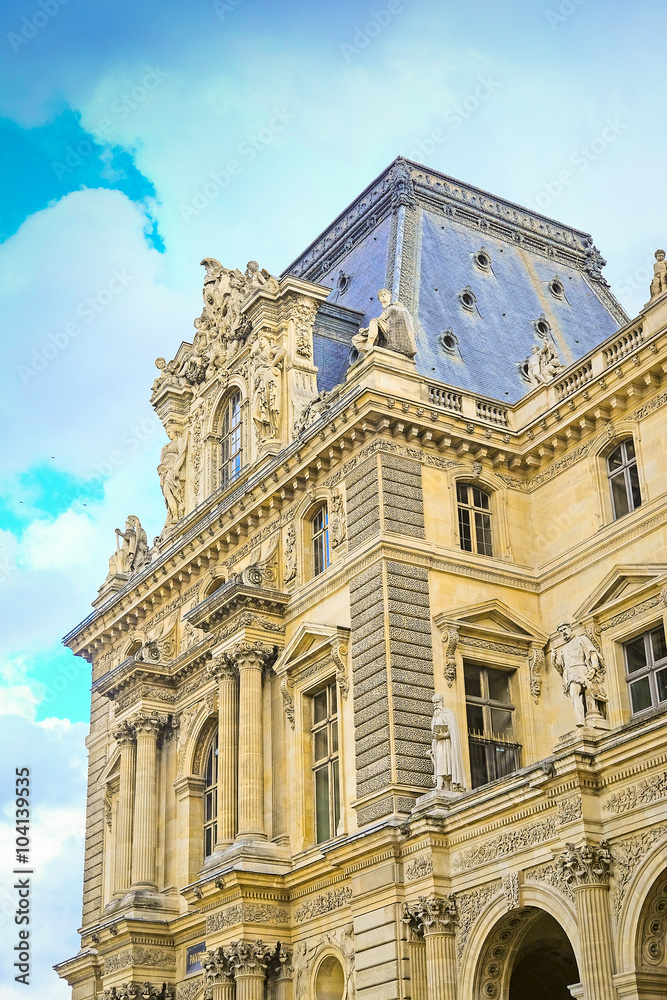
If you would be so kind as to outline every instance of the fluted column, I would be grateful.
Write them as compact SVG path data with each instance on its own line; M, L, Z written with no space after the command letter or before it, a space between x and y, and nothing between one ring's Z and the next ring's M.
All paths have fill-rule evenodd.
M599 846L584 844L577 847L569 843L565 852L557 859L557 863L566 879L574 889L581 943L581 979L584 989L584 1000L618 1000L618 995L613 984L614 965L611 920L609 901L609 877L612 858L607 843L603 842Z
M141 713L131 720L137 742L134 823L132 850L132 886L138 888L156 888L157 810L157 739L161 729L166 722L166 718Z
M217 657L209 667L209 671L218 681L218 810L216 847L222 848L231 844L234 840L237 828L238 774L238 737L239 688L238 673L235 667L221 657Z
M268 968L268 975L273 985L272 1000L294 1000L293 983L292 949L279 944L272 956Z
M264 664L273 651L268 644L243 642L224 654L227 662L236 666L239 672L239 706L238 761L239 788L238 801L238 827L237 838L265 838L264 817L263 705L262 698L262 674Z
M122 894L130 888L131 880L132 834L134 804L136 745L134 731L124 722L112 733L120 748L120 766L119 785L114 852L115 859L114 890L116 894Z
M404 906L403 921L409 926L412 937L410 944L411 978L413 989L413 1000L457 1000L457 983L455 945L455 932L458 919L455 897L451 895L441 899L433 895L428 897L419 897L417 903ZM424 945L418 939L423 935Z
M259 940L249 944L242 942L232 942L225 950L225 954L234 970L235 981L236 985L235 1000L264 1000L266 972L268 957L266 946Z

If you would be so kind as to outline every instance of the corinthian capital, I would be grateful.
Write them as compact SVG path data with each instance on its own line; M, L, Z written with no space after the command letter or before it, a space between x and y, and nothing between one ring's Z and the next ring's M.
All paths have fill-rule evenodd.
M233 979L233 971L222 947L217 948L203 953L200 960L204 972L205 980L207 986L212 986L218 984L229 984Z
M223 656L227 664L240 670L247 668L262 668L274 655L274 647L268 643L243 641L235 644L224 652Z
M126 720L115 727L112 731L112 735L120 747L134 744L136 740L134 731L130 723Z
M227 660L224 655L215 657L207 663L206 669L209 675L217 681L224 681L235 680L238 676L238 671L235 665Z
M267 968L272 956L272 947L265 945L260 939L248 944L242 941L233 941L224 950L225 957L236 975L265 975Z
M128 725L130 725L136 736L149 735L154 734L157 738L168 725L169 721L168 717L146 712L139 712L128 721Z
M409 904L404 904L402 920L417 936L427 935L433 933L455 933L458 922L458 913L455 896L439 897L432 895L428 897L418 897L417 903Z
M567 842L565 852L556 859L556 864L566 881L575 887L596 884L608 884L610 873L610 869L613 859L608 844L605 840L599 845L591 845L585 842L578 846Z

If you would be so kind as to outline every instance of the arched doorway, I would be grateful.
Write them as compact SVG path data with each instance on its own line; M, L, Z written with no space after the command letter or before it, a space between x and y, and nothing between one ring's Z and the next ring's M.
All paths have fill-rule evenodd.
M567 935L559 923L545 911L536 907L525 907L512 911L499 921L487 939L478 964L475 995L496 1000L573 1000L569 987L579 983L580 978L575 955Z
M635 953L635 961L638 980L650 983L652 987L667 991L667 870L656 879L646 898L638 925Z

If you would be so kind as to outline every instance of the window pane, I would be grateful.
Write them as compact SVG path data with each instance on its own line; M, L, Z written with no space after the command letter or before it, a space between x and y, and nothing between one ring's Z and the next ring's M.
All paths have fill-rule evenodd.
M489 496L483 491L473 486L473 500L474 506L488 510L489 508Z
M213 832L212 828L207 828L205 832L205 856L209 856L213 851Z
M488 668L487 673L489 693L489 699L495 701L507 704L511 702L509 687L509 675L502 671Z
M339 782L339 767L338 760L335 760L332 764L333 796L333 814L334 824L332 832L332 836L336 835L340 818L340 805Z
M466 483L457 482L457 500L459 503L468 504L468 487Z
M316 797L316 827L317 843L330 839L329 816L329 783L328 768L326 766L315 771Z
M338 726L337 721L331 722L331 754L338 752Z
M466 664L464 664L464 681L466 694L476 697L482 697L481 684L481 673L480 668Z
M476 541L477 551L480 554L491 556L492 552L491 524L489 515L478 512L475 512Z
M621 517L629 512L629 505L624 473L622 472L615 476L610 480L613 500L615 518Z
M337 710L337 691L336 684L332 684L328 689L330 693L331 701L331 705L330 714L332 715L336 714Z
M656 679L658 698L660 702L667 700L667 669L664 669L656 673Z
M651 706L651 697L648 676L630 684L630 690L632 709L633 713L637 713Z
M508 710L495 709L491 709L492 725L493 735L511 738L513 734L512 719L512 712Z
M468 703L466 707L468 732L483 733L484 729L483 716L483 709L481 705L476 705Z
M630 483L630 489L632 500L632 509L635 509L641 505L641 494L639 484L638 472L636 464L634 464L629 467L628 472Z
M325 689L314 696L313 701L314 719L315 723L320 722L327 718L327 691Z
M472 546L470 522L470 513L467 509L459 507L458 510L459 528L460 544L462 549L468 551L472 551Z
M667 646L665 642L665 637L664 628L661 626L651 633L651 638L654 661L657 661L667 656Z
M629 674L645 669L647 664L644 636L642 635L625 645L627 668Z
M487 747L483 744L478 743L473 739L469 739L469 748L471 772L471 786L475 788L488 783L489 779L487 757Z
M622 446L619 445L609 456L607 460L608 464L608 468L610 472L621 467L623 463L622 450Z
M314 746L314 753L315 761L319 761L328 757L328 739L327 728L325 727L315 733Z
M627 459L632 460L635 456L635 452L633 439L630 438L623 442L625 449Z

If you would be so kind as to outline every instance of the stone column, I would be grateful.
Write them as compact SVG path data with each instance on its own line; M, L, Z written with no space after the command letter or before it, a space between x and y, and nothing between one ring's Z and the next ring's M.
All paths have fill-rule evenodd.
M613 860L607 844L603 842L598 846L585 843L577 847L569 843L565 852L557 860L557 864L566 879L574 889L581 943L581 978L584 1000L617 1000L618 995L613 984L614 965L610 907L608 898L610 866Z
M292 961L292 954L291 949L284 946L278 945L271 959L269 966L269 975L273 984L273 991L272 996L273 1000L294 1000L293 983L293 977L294 971Z
M240 941L231 943L225 950L225 954L234 970L236 987L235 1000L264 1000L265 991L266 969L269 958L269 950L260 939L250 944Z
M116 895L124 894L129 889L131 882L132 832L133 822L135 779L136 747L134 731L124 722L114 730L113 734L120 748L120 767L119 790L114 850L115 861L114 882L114 890Z
M405 905L403 919L409 926L413 939L410 943L411 977L413 984L413 1000L457 1000L457 983L455 945L455 933L458 917L454 895L440 898L433 895L429 897L419 897L416 904ZM425 946L418 940L422 934Z
M238 741L239 686L237 669L218 656L208 668L218 683L218 810L216 847L222 848L231 844L235 838L237 826L238 779Z
M228 663L236 665L239 672L239 713L238 768L239 791L238 800L238 825L237 838L265 839L264 814L263 706L262 697L262 675L264 664L273 651L271 646L261 643L242 642L238 644L224 655Z
M234 1000L235 988L233 978L233 971L222 947L202 954L201 963L204 970L206 986L211 990L211 1000Z
M157 809L157 739L161 729L166 722L166 718L141 713L132 720L137 742L134 826L132 848L132 887L137 888L156 889Z

